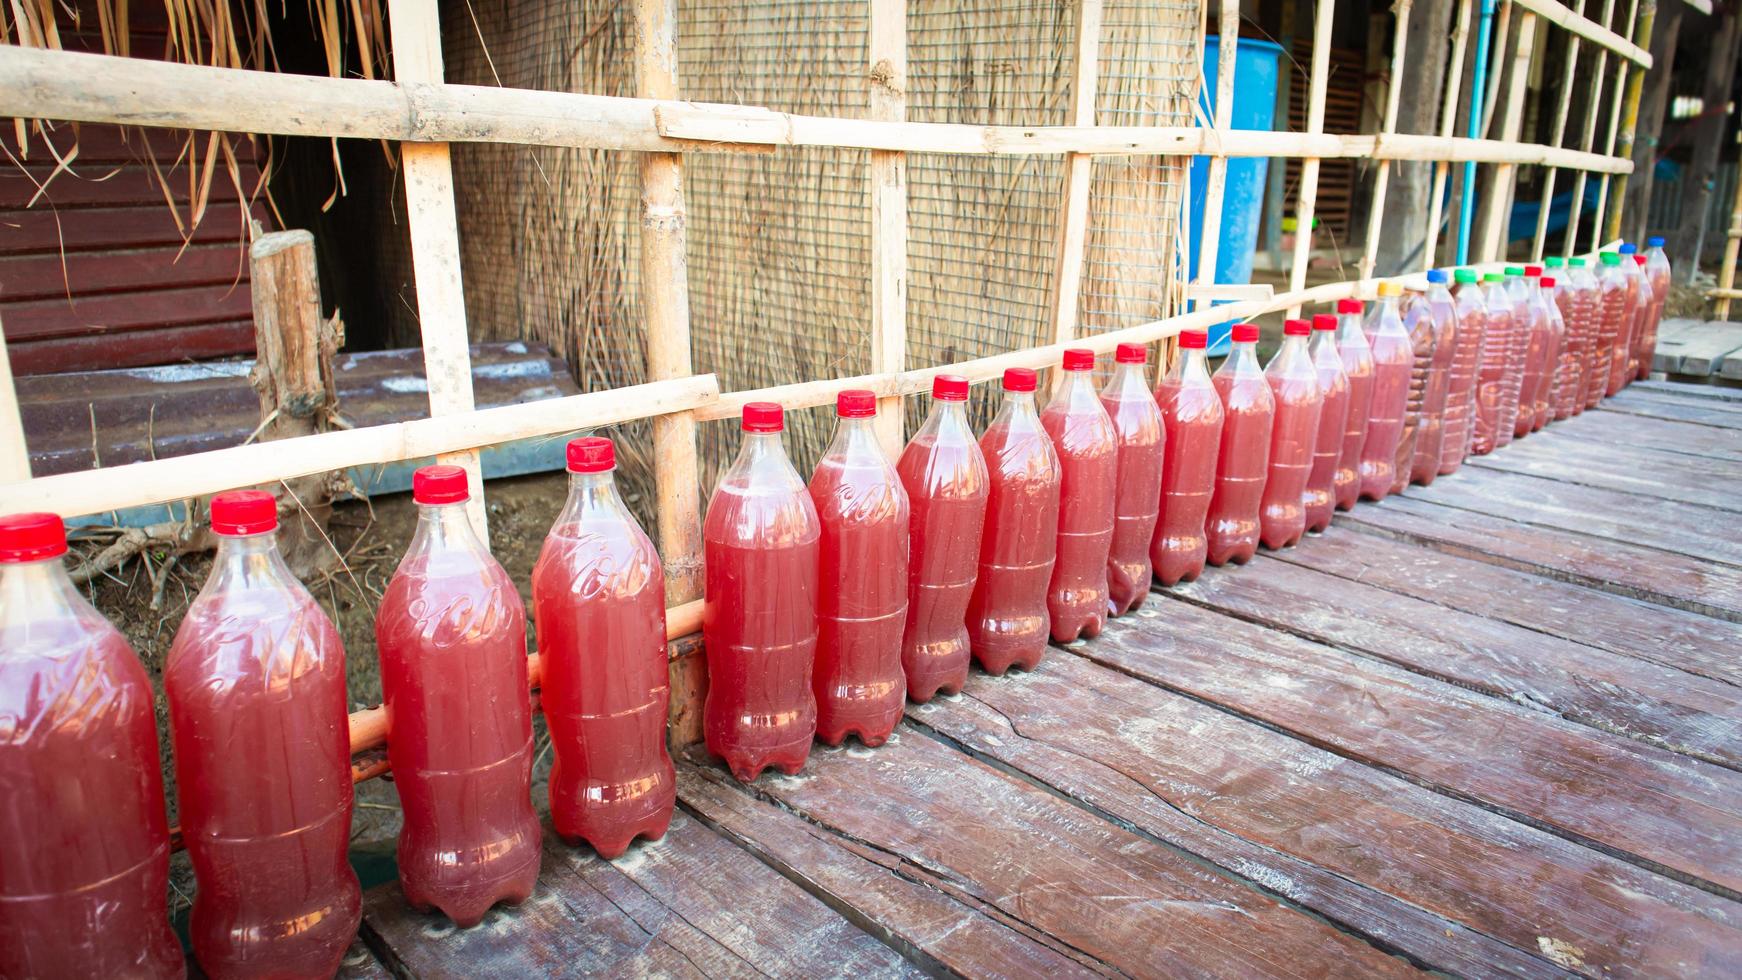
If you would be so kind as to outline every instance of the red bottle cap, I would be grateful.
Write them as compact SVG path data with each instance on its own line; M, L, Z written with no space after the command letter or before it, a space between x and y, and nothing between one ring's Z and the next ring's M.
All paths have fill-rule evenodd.
M451 465L432 465L419 468L414 473L413 485L414 501L420 504L447 504L465 501L469 497L466 471L460 467Z
M1542 276L1539 281L1540 286L1544 288L1551 288L1555 287L1557 281L1554 277Z
M1361 300L1352 298L1346 298L1338 301L1336 305L1337 314L1359 314L1364 310L1364 305Z
M1237 343L1254 343L1259 339L1260 331L1258 325L1250 323L1240 323L1233 325L1231 332L1232 340Z
M1186 330L1177 335L1180 348L1201 350L1207 348L1208 331L1198 330Z
M36 561L60 556L68 550L63 520L54 513L23 513L0 518L0 563L19 563Z
M1319 331L1334 331L1337 327L1337 318L1331 314L1315 314L1312 319L1312 329Z
M1003 386L1006 391L1017 392L1031 392L1036 390L1037 384L1037 375L1033 369L1016 367L1007 369L1003 376Z
M1134 363L1139 364L1146 363L1148 350L1147 345L1139 343L1122 343L1117 346L1115 357L1116 363Z
M593 436L575 438L569 442L566 449L567 470L574 473L592 473L605 472L614 468L614 443L608 438Z
M753 402L743 405L741 427L744 432L759 433L770 433L783 431L784 426L782 405L771 402Z
M274 531L278 526L277 503L270 493L260 490L237 490L214 495L210 504L210 520L212 532L220 535L233 536L252 535Z
M839 392L837 396L837 415L841 418L870 418L876 416L876 396L872 391L861 389L850 389Z
M1524 275L1527 277L1541 277L1543 270L1541 265L1525 265Z
M1633 257L1637 265L1642 266L1646 265L1647 261L1647 256L1636 254Z
M962 401L968 399L969 389L969 381L964 377L956 375L942 374L934 377L932 388L932 397L937 400L948 401Z
M1091 350L1079 348L1072 348L1063 352L1062 361L1063 369L1069 371L1093 370L1095 363L1095 353Z
M1284 332L1285 336L1308 336L1311 331L1311 325L1309 321L1302 319L1285 319Z

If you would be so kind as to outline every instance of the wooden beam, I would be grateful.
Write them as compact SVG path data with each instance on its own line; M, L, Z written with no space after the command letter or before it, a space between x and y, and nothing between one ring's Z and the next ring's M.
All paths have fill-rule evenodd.
M431 416L471 412L474 408L465 304L450 153L447 143L401 143L401 156L419 321ZM395 77L402 83L441 84L443 77L439 11L435 0L389 0L390 28ZM488 546L488 522L481 464L475 449L439 455L438 461L466 469L471 490L467 505L468 517L481 540Z
M1309 135L1322 133L1328 80L1334 0L1319 0L1316 7L1307 117L1307 131ZM1290 292L1304 290L1313 229L1320 161L1318 157L1306 157L1302 164L1295 216L1297 230L1290 279ZM1298 317L1300 311L1298 305L1287 312L1289 318Z
M1564 141L1571 102L1571 92L1575 79L1581 40L1578 35L1569 37L1559 94L1560 105L1556 113L1551 145L1559 148ZM1532 257L1539 261L1544 257L1548 224L1553 205L1554 189L1559 168L1551 166L1546 170L1537 224L1531 252ZM1586 0L1577 0L1576 13L1582 15Z
M1465 54L1467 49L1474 7L1474 0L1461 0L1456 26L1454 30L1449 72L1443 97L1439 135L1441 139L1450 139L1455 129L1459 107ZM1435 167L1429 201L1429 217L1424 252L1426 265L1431 268L1436 264L1440 225L1444 206L1445 191L1450 172L1449 162L1438 162Z
M1385 108L1381 129L1382 134L1388 135L1396 131L1402 84L1407 56L1407 36L1412 0L1397 0L1393 7L1396 22ZM1369 211L1368 226L1359 268L1360 278L1371 278L1376 266L1379 243L1383 228L1384 207L1390 171L1390 160L1379 160Z
M1061 203L1049 308L1052 336L1057 343L1070 340L1075 335L1085 250L1093 160L1087 153L1069 152L1064 160L1064 191ZM1098 80L1098 51L1102 18L1102 0L1077 0L1074 17L1075 37L1071 97L1067 110L1067 126L1093 128ZM1063 381L1063 372L1051 372L1054 387Z
M1227 157L1214 155L1210 160L1200 228L1198 232L1198 271L1194 281L1199 286L1214 285L1227 171ZM1238 48L1239 8L1237 0L1221 0L1218 6L1218 75L1214 111L1213 128L1218 135L1227 133L1232 127L1232 107ZM1200 305L1207 300L1192 296Z
M29 480L31 476L31 465L3 330L0 330L0 480L8 483Z
M1648 50L1636 42L1582 16L1581 12L1570 10L1563 4L1550 0L1511 0L1514 4L1570 32L1575 35L1619 56L1643 69L1652 68L1653 60Z
M1484 213L1479 224L1482 233L1478 253L1486 262L1504 259L1509 232L1509 217L1515 173L1514 164L1504 163L1497 166L1483 203ZM1531 61L1534 54L1537 15L1527 11L1520 20L1507 91L1501 132L1503 140L1510 142L1518 139L1522 125Z
M906 321L908 224L906 154L900 151L872 150L869 169L872 273L871 342L871 366L873 373L899 372L906 369L907 331ZM907 84L906 0L870 0L870 25L868 35L869 116L872 120L898 122L905 119ZM900 397L887 397L879 401L876 430L885 451L893 458L899 455L905 438L904 403Z
M1599 48L1593 73L1590 77L1592 89L1581 141L1581 151L1590 152L1594 145L1609 52L1607 48ZM1569 255L1576 249L1577 236L1582 210L1587 174L1582 171L1576 174L1562 253ZM1616 0L1604 0L1601 22L1605 25L1611 23Z

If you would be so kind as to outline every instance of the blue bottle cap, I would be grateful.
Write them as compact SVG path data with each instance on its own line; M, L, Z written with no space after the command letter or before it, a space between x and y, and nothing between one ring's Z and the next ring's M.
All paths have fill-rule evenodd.
M1448 281L1447 276L1445 271L1440 269L1431 269L1426 274L1427 281L1431 284L1444 284Z
M1655 248L1659 248L1663 247L1665 243L1665 239L1660 236L1652 236L1647 239L1647 247Z
M1618 250L1621 255L1631 255L1636 253L1637 249L1635 245L1631 243L1622 243Z

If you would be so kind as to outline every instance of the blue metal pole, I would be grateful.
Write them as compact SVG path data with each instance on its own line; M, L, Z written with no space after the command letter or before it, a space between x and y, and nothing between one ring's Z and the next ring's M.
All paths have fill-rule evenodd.
M1483 110L1492 22L1497 8L1497 0L1482 0L1474 67L1469 117L1468 136L1473 139L1481 138ZM1476 165L1474 161L1466 161L1464 167L1457 252L1457 265L1467 265L1470 231L1473 217Z

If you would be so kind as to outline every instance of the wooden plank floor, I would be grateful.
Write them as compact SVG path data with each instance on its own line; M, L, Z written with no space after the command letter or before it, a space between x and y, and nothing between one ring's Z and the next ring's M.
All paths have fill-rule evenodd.
M1328 534L1156 595L1097 639L1053 649L1034 673L973 677L963 694L915 706L886 747L816 748L803 774L742 785L702 757L680 760L680 811L669 836L610 863L549 839L539 891L520 909L498 909L471 931L407 910L393 885L371 891L353 976L378 966L401 976L545 975L982 976L1342 976L1411 974L1628 977L1742 976L1742 401L1654 382L1404 496L1342 515Z

